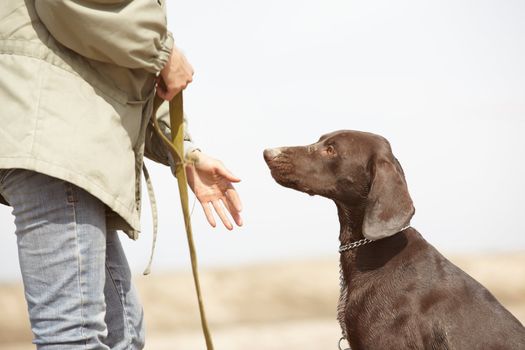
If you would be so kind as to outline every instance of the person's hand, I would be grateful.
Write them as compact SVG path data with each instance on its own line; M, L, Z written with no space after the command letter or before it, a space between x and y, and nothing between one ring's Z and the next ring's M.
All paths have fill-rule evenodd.
M194 151L192 154L196 160L193 164L186 165L186 172L189 185L192 190L203 207L207 220L212 227L216 227L216 222L211 208L212 206L227 229L232 230L233 226L224 209L226 208L237 225L242 226L242 220L240 214L242 207L240 199L232 184L241 180L227 170L221 162L204 154L199 151Z
M174 46L168 61L165 66L161 71L159 76L157 78L157 93L163 100L170 100L181 91L186 88L188 84L192 82L194 71L192 67L183 54Z

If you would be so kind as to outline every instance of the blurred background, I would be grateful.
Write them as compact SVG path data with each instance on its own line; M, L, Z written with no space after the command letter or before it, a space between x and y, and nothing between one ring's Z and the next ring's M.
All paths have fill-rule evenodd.
M280 187L273 181L261 155L265 147L312 144L324 133L340 129L355 129L381 134L391 142L394 152L404 168L416 212L411 224L444 254L488 287L523 323L525 319L525 184L525 64L525 2L518 0L369 1L339 0L311 1L307 0L268 1L168 1L170 26L178 46L183 49L196 71L194 81L185 92L185 108L193 137L202 150L222 160L243 181L236 187L243 201L245 225L230 232L222 227L209 228L198 203L192 216L208 315L218 349L334 349L340 333L335 317L338 289L338 222L333 202ZM203 349L176 183L168 169L149 163L159 204L160 229L152 276L140 276L148 260L151 243L151 218L147 204L143 209L143 234L136 243L122 237L144 304L149 339L147 349ZM16 241L9 207L0 207L0 348L13 350L32 349L17 260Z

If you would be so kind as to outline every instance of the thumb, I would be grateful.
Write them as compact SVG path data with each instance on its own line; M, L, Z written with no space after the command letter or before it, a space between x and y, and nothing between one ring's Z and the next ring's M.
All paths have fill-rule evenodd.
M231 182L237 183L241 181L242 180L234 175L222 165L217 166L217 170L218 174L222 176Z

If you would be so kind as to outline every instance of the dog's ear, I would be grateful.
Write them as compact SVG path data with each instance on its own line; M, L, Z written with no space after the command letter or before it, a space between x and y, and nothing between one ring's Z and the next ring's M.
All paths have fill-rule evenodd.
M363 236L371 240L376 240L390 236L398 232L408 225L415 211L412 201L410 197L402 169L397 160L391 161L383 158L373 160L371 167L371 183L370 190L368 195L363 224Z

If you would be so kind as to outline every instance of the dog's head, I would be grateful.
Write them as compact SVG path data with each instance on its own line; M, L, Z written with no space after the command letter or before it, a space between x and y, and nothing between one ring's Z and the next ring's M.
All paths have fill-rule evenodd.
M369 133L347 130L334 132L323 136L316 143L306 146L273 148L264 150L264 156L273 177L279 184L313 195L321 195L352 208L364 208L363 225L362 229L364 237L375 240L389 236L398 232L408 224L415 211L407 187L402 168L392 153L391 148L387 140L380 136Z

